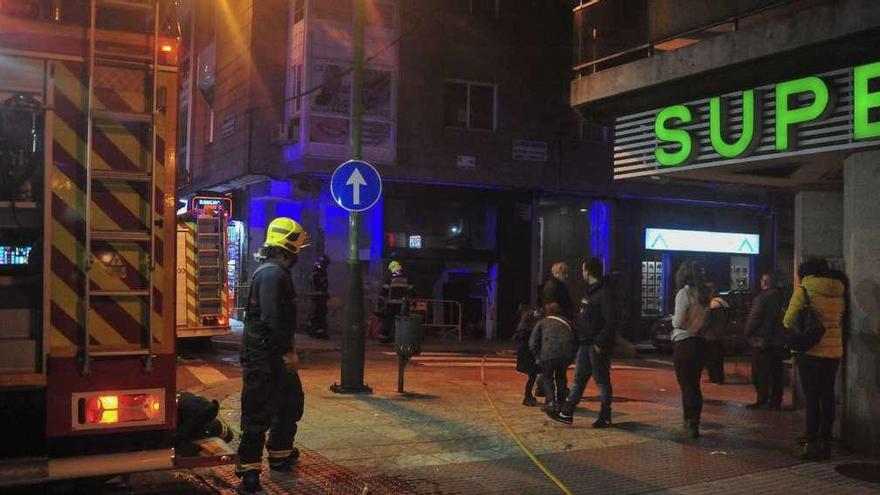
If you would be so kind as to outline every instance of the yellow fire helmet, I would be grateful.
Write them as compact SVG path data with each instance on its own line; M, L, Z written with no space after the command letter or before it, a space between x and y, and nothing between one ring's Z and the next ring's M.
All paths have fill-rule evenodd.
M397 261L391 261L388 266L389 271L393 273L397 273L401 271L403 267L401 263Z
M310 239L308 235L300 224L292 219L285 217L280 217L273 220L268 226L267 231L266 239L264 243L266 247L272 246L282 248L294 254L298 254L304 248L310 246Z

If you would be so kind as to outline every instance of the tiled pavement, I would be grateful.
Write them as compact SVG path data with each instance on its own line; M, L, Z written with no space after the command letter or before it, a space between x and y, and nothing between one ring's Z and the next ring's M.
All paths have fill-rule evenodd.
M851 480L834 472L832 463L803 463L792 455L803 420L793 412L750 411L742 407L753 399L753 392L745 379L745 365L729 364L730 385L705 384L704 437L693 441L677 433L680 426L679 394L670 367L662 358L614 362L615 428L595 431L589 427L598 405L595 388L591 383L574 426L568 427L550 421L536 409L520 406L523 378L513 371L512 356L495 354L485 370L489 390L505 418L527 445L574 493L823 493L880 493L880 486ZM339 376L334 353L304 356L301 374L306 391L306 410L297 439L304 452L294 476L265 478L268 493L419 493L442 494L493 493L541 494L561 491L539 471L507 435L486 402L480 377L482 357L436 353L416 358L407 371L407 395L396 394L396 358L379 350L370 350L366 380L375 390L368 396L339 396L327 389ZM183 387L222 401L222 417L237 427L240 372L232 355L216 359L211 356L181 361L180 382ZM228 492L234 483L228 467L197 472L209 492ZM229 379L224 381L204 367L211 367Z

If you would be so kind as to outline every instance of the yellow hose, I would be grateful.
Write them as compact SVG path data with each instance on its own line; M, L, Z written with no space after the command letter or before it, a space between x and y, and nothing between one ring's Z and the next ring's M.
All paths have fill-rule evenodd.
M481 367L481 379L484 390L484 394L491 407L493 412L504 427L508 434L518 446L527 456L549 479L555 483L562 493L569 495L574 495L572 491L542 463L537 457L525 444L517 434L513 430L502 415L495 402L489 393L485 375L485 367L486 357L483 356Z

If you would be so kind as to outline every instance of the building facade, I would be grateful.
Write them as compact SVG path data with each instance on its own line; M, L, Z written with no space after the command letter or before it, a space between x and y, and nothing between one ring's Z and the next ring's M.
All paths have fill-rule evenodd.
M373 303L390 259L403 262L419 296L461 303L465 329L488 338L512 333L518 304L537 302L537 289L556 259L576 264L591 253L603 256L609 269L626 268L629 278L640 277L641 251L616 261L615 254L639 239L614 239L619 208L696 210L677 198L695 201L712 225L736 197L759 209L768 207L767 193L673 181L634 183L612 182L610 130L606 125L587 125L569 105L572 29L570 2L368 0L366 6L366 46L364 156L383 175L383 199L362 217L361 260L366 265L368 306ZM180 196L206 192L231 195L242 235L235 278L245 281L268 220L280 214L301 219L314 239L314 256L325 252L334 260L330 272L332 323L345 286L348 214L332 202L328 179L333 170L350 156L351 51L352 5L350 1L225 0L221 2L193 0L187 9L181 118L189 126L181 135ZM303 261L295 274L301 293L307 293L309 264ZM573 291L578 291L578 270L573 269Z
M588 119L615 127L615 143L612 170L615 182L654 180L690 181L767 191L773 199L774 252L780 266L794 267L808 256L826 256L834 267L844 268L849 279L851 310L839 401L844 405L840 432L849 444L876 453L880 440L876 409L880 404L880 374L876 290L878 279L878 224L873 211L873 192L880 184L880 127L877 108L880 66L876 48L880 31L880 15L875 2L863 0L827 1L813 0L791 1L752 0L723 2L625 0L620 2L581 2L575 9L575 59L570 103Z

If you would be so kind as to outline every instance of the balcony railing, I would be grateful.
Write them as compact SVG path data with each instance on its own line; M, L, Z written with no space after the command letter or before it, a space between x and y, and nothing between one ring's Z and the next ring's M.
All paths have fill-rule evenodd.
M649 38L647 26L650 7L645 7L647 15L629 15L621 16L598 11L607 3L596 0L582 0L580 5L575 7L575 58L572 70L574 78L579 78L614 67L682 48L728 32L736 31L745 26L754 25L787 15L795 8L807 3L818 3L814 1L781 0L768 3L744 12L703 23L699 26L660 36L653 40L643 41ZM632 14L635 9L631 8L627 14ZM614 34L605 36L604 31Z

